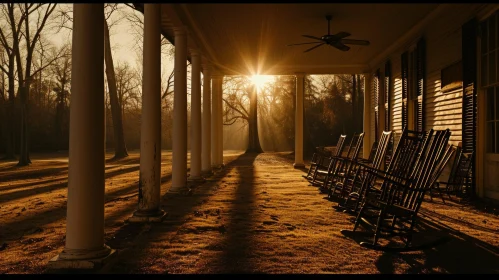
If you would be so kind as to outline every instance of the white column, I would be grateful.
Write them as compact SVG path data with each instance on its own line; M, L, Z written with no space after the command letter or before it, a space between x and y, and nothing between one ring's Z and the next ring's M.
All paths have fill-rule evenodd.
M366 158L369 156L372 145L374 141L371 137L371 85L371 73L364 73L364 101L363 124L363 130L365 134L363 144L363 157Z
M172 185L170 191L173 192L177 192L182 188L186 187L187 175L187 35L183 26L178 28L174 28L175 38L175 50L174 73L175 80L174 85L174 113L172 141L173 150L172 159Z
M143 74L143 79L141 127L140 165L139 184L139 200L138 207L130 221L135 222L160 221L165 214L160 207L161 163L161 61L160 4L145 4L144 9Z
M201 58L197 50L191 49L191 61L192 65L191 72L192 75L191 80L191 127L190 170L190 175L189 180L198 181L204 179L201 175L201 126Z
M211 67L206 64L203 67L203 101L202 136L202 173L206 175L212 174L211 157Z
M219 85L221 82L221 75L212 75L212 109L211 130L211 145L212 149L211 153L212 157L212 168L216 169L221 167L221 163L219 157L219 150L220 146L219 144L220 134L218 122L219 122L219 109L220 111L219 104Z
M104 133L105 129L104 106L104 5L100 4L74 4L73 38L72 45L72 68L70 120L69 151L69 173L67 203L66 234L65 248L58 256L51 260L50 266L71 268L78 260L85 260L102 258L108 256L112 250L104 244L105 146Z
M219 167L224 167L223 156L223 75L222 75L218 84L218 98L217 100L219 105L218 106L219 110L218 113L218 117L217 121L219 134L218 139L218 159Z
M304 77L305 77L304 73L296 73L296 97L295 120L295 162L293 166L296 168L300 168L304 167L303 154L303 122L304 100Z

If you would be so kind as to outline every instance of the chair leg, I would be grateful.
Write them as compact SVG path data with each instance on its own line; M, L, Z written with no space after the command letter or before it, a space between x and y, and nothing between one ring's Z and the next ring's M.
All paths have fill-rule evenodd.
M360 223L360 219L362 218L362 215L365 210L366 205L364 204L363 204L359 212L355 221L354 227L353 230L354 231L356 230Z
M373 241L373 245L376 245L378 241L381 227L381 224L384 218L385 213L384 209L382 209L379 214L378 219L376 225Z
M393 230L396 222L396 217L394 214L391 225L391 229Z
M410 228L408 229L407 238L405 246L406 247L410 246L412 242L412 237L413 231L416 221L416 217L413 217L412 221L411 222Z
M437 189L442 200L444 204L446 204L443 193L442 192L440 188L437 188Z
M359 195L356 199L354 208L353 209L353 210L355 213L358 209L360 202L362 198L360 194Z
M448 189L448 185L446 188L446 192L449 198L450 201L452 199L450 194L450 190Z

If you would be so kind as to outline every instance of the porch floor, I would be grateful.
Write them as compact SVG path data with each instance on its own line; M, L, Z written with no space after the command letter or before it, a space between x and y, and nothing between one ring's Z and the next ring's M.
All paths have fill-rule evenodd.
M331 208L337 204L330 201L302 177L306 171L292 168L293 156L289 153L244 154L236 151L224 151L225 168L212 176L205 183L192 187L190 192L175 194L166 193L171 184L171 152L164 151L162 169L162 207L168 214L163 222L154 224L129 224L124 222L136 209L139 156L138 152L131 152L128 158L111 162L112 153L107 155L106 170L105 239L107 245L119 251L114 262L104 267L100 273L343 273L499 273L499 218L496 214L484 212L473 205L449 201L444 205L438 196L426 199L420 212L418 230L414 237L414 243L444 235L452 237L449 242L428 250L402 253L389 253L370 250L357 245L363 239L347 237L340 233L340 229L352 229L354 216ZM45 273L48 261L64 249L67 184L67 154L33 155L31 167L15 168L15 162L0 161L0 273Z

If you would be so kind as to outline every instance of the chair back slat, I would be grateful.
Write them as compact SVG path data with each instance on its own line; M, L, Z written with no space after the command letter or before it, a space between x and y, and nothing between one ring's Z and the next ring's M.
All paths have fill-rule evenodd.
M370 151L368 159L368 161L373 162L374 158L376 154L377 149L379 141L377 139L373 144Z
M422 203L425 192L428 190L438 177L449 160L453 152L452 148L447 144L451 134L449 130L440 130L436 131L432 129L425 134L421 148L417 151L415 159L408 157L411 163L408 166L409 173L404 177L408 180L401 183L406 187L402 188L386 180L385 180L382 187L382 192L380 199L390 204L399 205L405 208L413 211L417 211ZM403 135L400 141L404 141Z
M403 177L407 177L409 173L407 173L411 166L415 161L423 145L424 139L426 140L427 132L411 131L413 130L404 129L398 142L396 146L389 164L387 168L387 171L394 175Z
M383 131L378 143L376 150L376 152L372 161L372 167L376 169L379 169L380 167L384 157L385 157L389 142L392 135L392 131Z
M427 138L432 132L421 132L409 130L404 128L393 154L392 158L388 166L386 171L388 174L403 178L409 178L411 173L414 169L415 164ZM381 185L381 190L380 200L393 202L390 200L397 196L396 189L391 188L392 183L388 180L384 180Z
M439 166L446 155L446 152L448 148L448 141L450 134L450 130L439 130L434 132L431 138L428 138L429 145L426 145L425 149L420 155L416 166L415 171L411 177L413 178L413 182L405 191L404 196L405 196L401 204L403 206L410 209L415 209L421 203L427 189L431 186L430 183L435 175L434 173L439 170Z
M340 135L340 136L337 143L335 150L333 154L333 156L341 156L344 148L345 138L346 140L346 135Z
M363 140L365 133L363 132L359 134L354 134L351 141L347 155L347 158L354 160L357 159L358 156L363 143Z

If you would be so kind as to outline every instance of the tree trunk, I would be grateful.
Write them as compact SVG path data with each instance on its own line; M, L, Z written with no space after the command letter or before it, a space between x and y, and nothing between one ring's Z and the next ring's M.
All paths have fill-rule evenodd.
M249 153L262 153L263 151L261 147L258 134L257 101L257 91L256 86L253 86L250 95L250 112L249 119L249 146L246 152Z
M5 159L12 160L16 160L15 153L15 135L13 123L14 123L14 104L15 98L14 91L15 93L14 84L15 79L14 76L14 54L9 57L9 63L8 86L8 100L6 108L6 117L5 121L6 123L5 130L6 136L5 155Z
M58 150L62 149L62 141L63 137L62 133L63 115L64 106L63 102L64 94L64 84L63 86L61 82L61 86L59 88L59 92L57 92L56 103L55 125L56 149Z
M32 163L29 156L28 141L29 137L28 132L28 105L27 107L28 100L29 80L25 80L25 85L20 87L19 90L21 104L21 121L20 154L19 161L17 165L20 166L26 166Z
M108 26L106 21L104 21L105 63L106 67L105 67L109 91L110 101L114 132L115 154L114 159L127 157L128 155L124 137L122 118L121 109L118 99L115 74L110 44L110 39Z
M304 149L303 153L305 157L310 157L315 150L315 146L317 146L317 139L312 137L313 134L311 130L311 126L307 122L308 118L306 113L305 106L307 102L307 93L314 92L311 88L311 84L312 82L310 76L306 76L304 79L304 84L303 103L302 101L303 107L303 127L304 135L303 133ZM296 112L296 100L297 92L295 91L293 102L294 106L292 111ZM294 120L296 124L296 114Z

